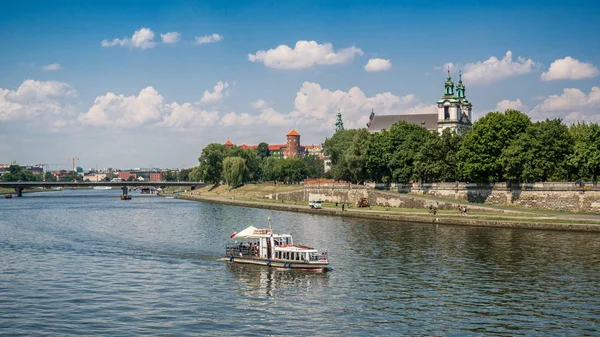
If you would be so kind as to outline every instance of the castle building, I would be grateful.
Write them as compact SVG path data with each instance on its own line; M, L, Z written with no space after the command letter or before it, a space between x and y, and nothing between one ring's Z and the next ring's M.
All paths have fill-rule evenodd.
M465 95L465 87L462 81L462 74L459 74L459 82L456 87L456 94L454 90L454 85L448 69L448 75L444 85L444 93L441 99L437 101L438 112L426 114L408 114L386 115L375 116L374 110L371 112L367 126L369 132L373 133L388 130L395 122L404 121L410 123L418 124L433 132L442 133L444 129L450 128L458 134L465 134L472 126L472 105L467 99Z
M286 144L271 144L268 146L271 157L284 158L296 158L301 156L310 155L323 159L323 151L321 145L301 145L300 140L300 135L296 130L292 129L286 136ZM249 145L243 144L239 146L245 150L256 150L259 145ZM224 146L227 147L232 147L235 145L228 139Z
M295 158L300 156L300 135L297 131L293 129L286 136L287 141L286 144L287 145L285 150L284 155L287 158Z

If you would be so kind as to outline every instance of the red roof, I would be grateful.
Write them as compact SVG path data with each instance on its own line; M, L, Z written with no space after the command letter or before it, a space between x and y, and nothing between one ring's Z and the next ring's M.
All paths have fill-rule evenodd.
M228 139L226 143L223 145L228 146L233 146L234 144Z
M253 150L258 148L258 146L256 145L249 145L243 144L239 146L241 147L241 148L245 150Z
M270 151L276 151L281 150L282 147L287 147L287 145L285 144L283 145L269 145L268 147Z
M296 130L292 129L286 136L300 136L300 135Z

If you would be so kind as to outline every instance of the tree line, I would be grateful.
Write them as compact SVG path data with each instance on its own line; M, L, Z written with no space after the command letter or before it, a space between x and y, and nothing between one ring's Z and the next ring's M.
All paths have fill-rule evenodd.
M600 173L600 125L581 122L567 126L560 118L534 122L525 114L517 110L507 110L503 112L491 112L476 121L464 136L446 128L440 135L414 123L398 122L388 130L370 134L366 128L337 131L323 143L324 154L330 161L330 170L324 173L324 162L313 156L284 159L270 156L267 143L261 142L256 150L246 150L236 146L229 147L216 143L209 144L203 149L199 158L199 165L189 172L189 179L215 183L223 181L233 187L249 182L272 181L295 183L305 179L323 177L355 183L372 182L380 183L441 182L458 181L482 183L597 180Z
M471 130L461 136L447 129L441 134L431 132L419 125L403 122L396 123L388 130L371 134L365 129L344 130L336 133L325 141L323 148L332 161L331 178L359 183L367 181L382 183L392 183L460 181L488 183L505 181L518 182L597 180L600 170L600 126L594 123L578 123L567 126L559 119L548 119L534 123L526 114L516 110L507 110L503 112L491 112L475 122Z
M236 146L227 146L217 143L212 143L203 148L198 159L199 165L193 168L189 174L189 179L193 181L202 181L216 184L224 181L231 187L236 187L249 182L272 181L287 183L297 183L307 178L323 177L324 171L323 160L311 155L294 158L279 158L271 155L267 143L261 142L256 149L246 149Z

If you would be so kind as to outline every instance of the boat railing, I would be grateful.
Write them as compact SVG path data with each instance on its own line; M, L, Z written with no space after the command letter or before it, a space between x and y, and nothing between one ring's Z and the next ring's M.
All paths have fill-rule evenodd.
M257 257L258 255L258 246L238 245L228 245L226 248L226 256L247 257Z

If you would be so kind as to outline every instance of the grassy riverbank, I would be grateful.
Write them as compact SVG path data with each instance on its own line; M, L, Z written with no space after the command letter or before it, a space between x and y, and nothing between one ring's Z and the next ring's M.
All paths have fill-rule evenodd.
M324 203L322 210L311 210L306 201L287 201L264 199L264 195L301 190L304 186L300 185L252 184L230 190L225 184L215 188L209 187L183 193L181 197L185 199L219 203L233 205L317 214L411 222L430 223L440 225L458 225L558 230L600 231L600 216L560 212L546 212L538 210L515 208L508 206L496 207L479 204L475 204L466 216L461 216L457 210L440 210L434 215L425 208L403 208L376 206L365 208L358 208L351 205L343 211L333 203Z

